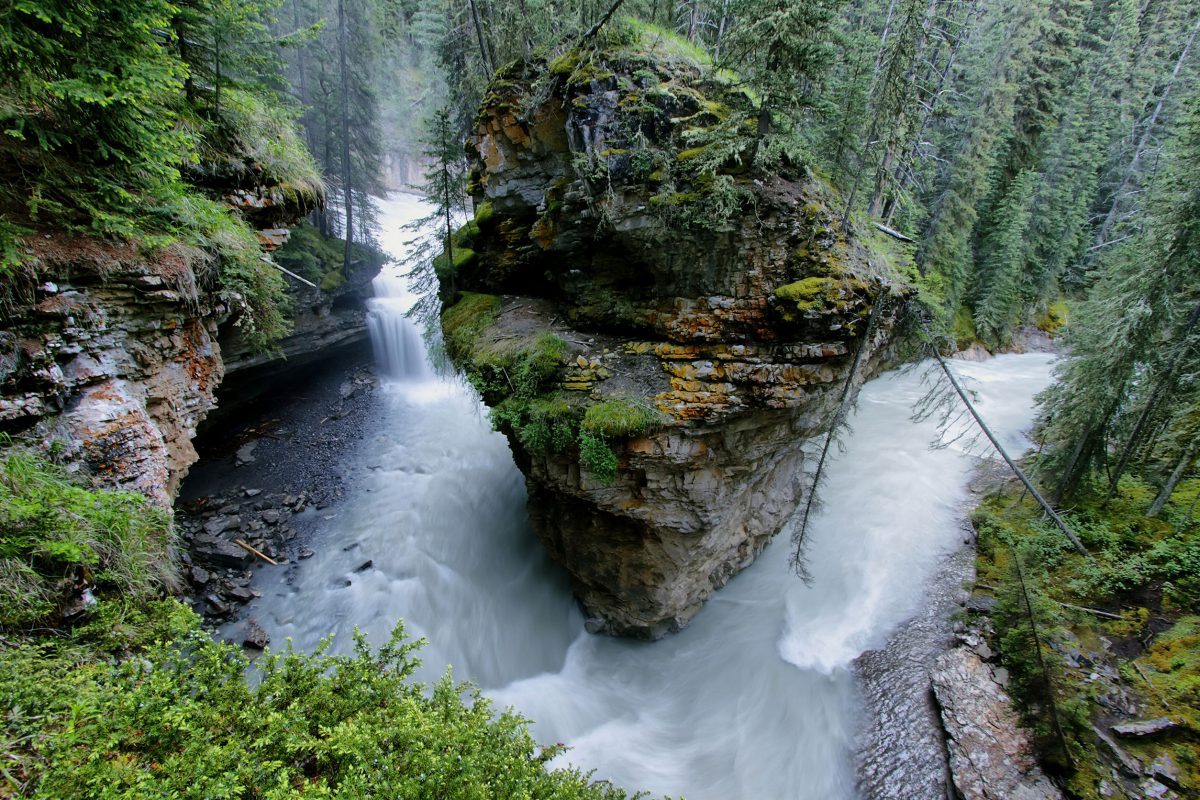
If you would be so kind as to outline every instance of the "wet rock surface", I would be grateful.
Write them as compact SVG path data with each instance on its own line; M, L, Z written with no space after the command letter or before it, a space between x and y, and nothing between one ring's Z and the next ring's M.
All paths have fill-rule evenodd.
M378 382L365 351L346 363L332 363L311 372L303 383L276 388L251 405L236 423L210 426L197 441L202 458L183 485L176 507L177 525L184 545L181 550L192 606L215 626L240 617L242 607L257 596L251 585L255 571L262 569L289 569L314 553L312 532L317 523L334 515L345 492L347 455L371 429ZM248 647L261 650L261 628L249 620L240 635ZM247 444L255 444L248 459Z
M931 681L946 734L952 780L958 795L966 800L1047 800L1063 797L1037 765L1030 736L1021 726L1011 701L997 680L992 668L972 649L963 645L938 656L931 674Z
M447 349L494 409L508 402L501 426L527 479L532 526L553 557L568 570L592 631L654 639L685 626L712 593L754 560L801 499L806 458L802 444L829 425L861 342L867 356L849 383L855 390L883 361L907 291L872 247L839 227L832 190L795 163L757 178L733 163L705 177L687 172L699 150L685 145L696 132L734 113L744 98L694 65L634 47L630 52L569 55L541 71L508 70L494 80L470 139L477 218L461 233L454 265L441 269ZM583 454L586 436L570 442L586 409L607 401L643 407L654 415L654 430L605 434L616 476L605 476ZM561 343L554 378L534 388L541 406L527 406L528 387L510 374L521 352L536 353L548 334ZM551 404L568 420L547 438L529 420ZM737 198L724 207L708 194L718 184ZM661 162L661 169L635 164L634 151ZM882 310L868 337L867 320L876 304Z
M966 546L945 559L925 590L927 600L920 615L900 628L883 649L864 653L854 663L865 704L864 717L857 747L858 785L861 796L873 800L945 800L949 795L945 735L930 687L929 674L940 654L953 644L956 625L952 617L959 610L963 584L974 577L973 551ZM964 523L964 535L970 530Z

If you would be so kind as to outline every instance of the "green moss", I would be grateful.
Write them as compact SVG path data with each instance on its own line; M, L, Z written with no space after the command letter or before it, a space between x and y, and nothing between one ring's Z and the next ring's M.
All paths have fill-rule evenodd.
M650 198L651 205L656 206L677 206L695 203L701 199L699 193L675 192L655 195Z
M972 516L979 535L977 557L978 582L994 587L999 604L991 614L997 648L1013 679L1010 688L1029 726L1038 733L1043 756L1053 761L1060 753L1046 709L1046 692L1014 564L1019 557L1043 642L1042 657L1047 663L1076 770L1067 780L1078 798L1098 799L1096 775L1107 774L1091 726L1112 713L1103 703L1109 685L1089 679L1090 670L1068 662L1062 655L1076 647L1099 654L1109 649L1101 640L1124 642L1123 653L1151 644L1135 661L1153 685L1153 691L1129 661L1119 663L1128 691L1138 694L1146 717L1171 716L1195 731L1200 723L1200 537L1184 524L1186 509L1174 503L1165 513L1172 523L1143 516L1154 494L1154 487L1135 477L1122 478L1117 495L1105 503L1102 494L1081 497L1066 519L1094 558L1075 553L1059 530L1045 522L1041 509L1015 486L986 497ZM1125 744L1148 764L1164 748L1171 748L1181 765L1200 761L1200 751L1187 733L1145 743ZM1118 620L1077 611L1061 603L1103 609L1120 615ZM1155 636L1154 631L1167 619L1172 628Z
M346 281L345 275L340 267L336 267L325 274L322 278L319 285L320 289L325 292L333 292L345 285Z
M344 240L330 236L322 236L316 227L304 222L292 228L288 242L273 255L274 260L289 270L319 285L331 271L342 269L344 258ZM382 252L355 242L350 256L354 262L382 265L385 257Z
M816 300L828 292L833 286L833 279L826 277L816 276L803 279L777 288L774 293L778 299L800 303L808 303Z
M1055 336L1068 324L1070 314L1067 302L1062 299L1049 305L1044 314L1040 315L1036 322L1037 327L1051 336Z
M501 305L500 298L493 295L464 292L456 303L443 311L441 318L443 337L448 351L452 358L460 358L470 354L479 335L495 321L500 311Z
M476 263L478 256L476 252L466 247L454 247L453 252L453 265L444 251L433 259L433 265L436 275L441 279L446 278Z
M586 410L582 424L583 429L607 439L629 438L643 435L657 427L660 421L656 412L644 404L624 399L610 399L591 406Z
M478 205L475 209L474 223L478 229L488 228L493 221L495 213L493 203L485 201Z
M571 49L549 62L548 67L550 74L560 76L565 76L570 74L579 66L581 58L581 52L577 49Z
M455 231L451 238L456 248L469 248L474 244L480 233L480 227L475 219L469 221Z
M695 147L680 151L676 156L676 161L685 162L696 159L703 155L707 149L707 147Z

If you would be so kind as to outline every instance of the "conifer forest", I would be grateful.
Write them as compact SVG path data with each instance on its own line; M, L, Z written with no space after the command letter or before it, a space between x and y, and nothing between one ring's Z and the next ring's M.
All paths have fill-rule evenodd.
M1200 7L1195 0L8 0L0 23L0 798L693 798L700 800L1193 797L1200 789Z

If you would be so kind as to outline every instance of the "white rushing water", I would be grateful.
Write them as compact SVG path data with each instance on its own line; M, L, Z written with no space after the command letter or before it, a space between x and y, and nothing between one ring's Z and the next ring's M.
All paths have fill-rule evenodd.
M288 636L305 649L332 632L344 649L356 624L378 643L402 617L411 634L428 637L420 678L433 681L451 664L456 677L473 679L497 702L535 720L534 733L543 742L564 742L573 749L559 758L625 787L703 800L854 797L853 747L858 701L850 662L865 649L877 647L920 606L925 580L958 542L957 518L972 460L953 448L930 449L935 425L911 422L911 404L923 394L918 372L888 373L863 388L846 451L834 459L822 497L825 507L809 531L811 587L789 573L786 536L767 548L757 562L714 596L688 629L654 644L587 635L563 573L550 563L527 525L523 482L502 436L491 431L481 404L462 384L431 373L411 323L392 317L413 301L399 279L381 278L371 311L371 327L385 371L383 427L359 449L352 493L331 519L322 520L313 558L303 563L290 586L279 571L261 572L257 587L265 594L251 610L277 644ZM1049 379L1047 356L1003 356L980 364L955 362L955 370L973 380L984 418L1018 451L1032 416L1032 397ZM404 247L398 227L421 210L412 199L394 198L383 204L384 243L394 254Z

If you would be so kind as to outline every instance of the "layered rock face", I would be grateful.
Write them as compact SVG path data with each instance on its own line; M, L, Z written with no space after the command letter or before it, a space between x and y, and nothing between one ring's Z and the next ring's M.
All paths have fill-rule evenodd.
M685 626L711 594L752 561L789 518L803 494L810 457L804 442L827 428L848 384L853 391L880 362L907 290L884 260L889 245L848 236L837 223L831 191L782 153L767 171L753 169L752 100L669 43L626 30L595 50L571 52L543 68L497 78L481 111L473 140L476 219L456 236L453 263L444 255L438 268L447 307L442 320L448 353L481 391L527 478L531 524L554 557L569 570L592 631L655 638ZM848 376L859 347L865 348L857 375Z
M217 287L217 265L212 257L192 248L174 247L148 254L133 245L55 233L29 237L28 264L32 280L13 278L0 304L0 431L17 434L56 453L59 460L91 476L97 485L140 493L165 506L170 504L181 480L197 456L191 441L197 427L215 405L214 394L226 371L217 337L223 324L237 316ZM253 194L264 216L248 215L259 224L276 226L297 221L321 196L266 187L254 190L238 188L229 200L240 204ZM288 231L264 230L263 247L271 250Z
M214 268L198 253L178 250L147 257L132 246L55 236L32 240L39 280L27 302L16 303L0 325L0 426L7 430L31 432L46 443L57 442L65 460L93 474L105 486L139 492L166 505L196 455L190 441L198 423L213 406L213 393L224 372L215 339L219 323L229 309L206 290L206 277Z

